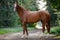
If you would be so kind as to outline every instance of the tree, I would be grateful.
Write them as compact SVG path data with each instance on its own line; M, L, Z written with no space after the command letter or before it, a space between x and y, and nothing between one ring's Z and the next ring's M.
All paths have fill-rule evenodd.
M50 0L51 9L52 8L58 10L60 10L59 7L60 9L60 0Z
M13 10L13 8L14 0L0 0L0 27L7 27L11 26L9 27L16 26L17 26L18 22L16 21L18 20L17 15Z
M58 25L58 23L56 21L57 21L57 15L60 10L59 7L60 8L60 0L46 0L48 4L47 5L48 5L48 9L51 14L51 21L53 22L51 24L53 24L53 25ZM54 13L57 13L57 14L54 14ZM56 22L56 23L55 23Z
M34 11L38 10L36 2L36 0L18 0L19 4L25 7L27 10Z

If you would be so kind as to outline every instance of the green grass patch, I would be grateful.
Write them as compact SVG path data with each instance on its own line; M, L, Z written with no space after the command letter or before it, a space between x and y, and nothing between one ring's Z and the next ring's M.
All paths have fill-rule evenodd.
M16 27L14 28L0 28L0 34L4 34L13 33L22 32L23 28L22 30L22 27ZM28 30L34 30L36 28L30 27L32 28L28 27Z
M60 36L56 36L55 38L60 38Z

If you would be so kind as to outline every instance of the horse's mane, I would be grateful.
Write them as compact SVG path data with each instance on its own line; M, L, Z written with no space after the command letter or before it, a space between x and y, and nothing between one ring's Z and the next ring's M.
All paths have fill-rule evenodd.
M22 10L26 10L23 6L19 5L17 0L16 1L17 6L20 10L21 7Z
M18 6L18 7L24 10L26 10L23 6L19 5Z

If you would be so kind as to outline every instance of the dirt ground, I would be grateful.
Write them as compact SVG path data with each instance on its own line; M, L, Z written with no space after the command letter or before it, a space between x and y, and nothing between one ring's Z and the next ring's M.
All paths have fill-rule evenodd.
M42 31L37 29L35 30L29 31L29 35L28 38L21 38L22 34L22 32L18 33L14 33L2 35L0 35L0 40L60 40L60 38L55 38L54 35L49 34L51 35L45 34L43 35Z

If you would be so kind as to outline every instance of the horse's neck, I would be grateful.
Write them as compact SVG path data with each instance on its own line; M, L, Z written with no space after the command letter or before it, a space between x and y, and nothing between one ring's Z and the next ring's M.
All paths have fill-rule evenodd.
M17 7L17 11L19 16L22 17L25 10L26 9L24 9L18 5Z
M18 14L20 17L23 15L22 12L19 11L21 10L17 9Z

